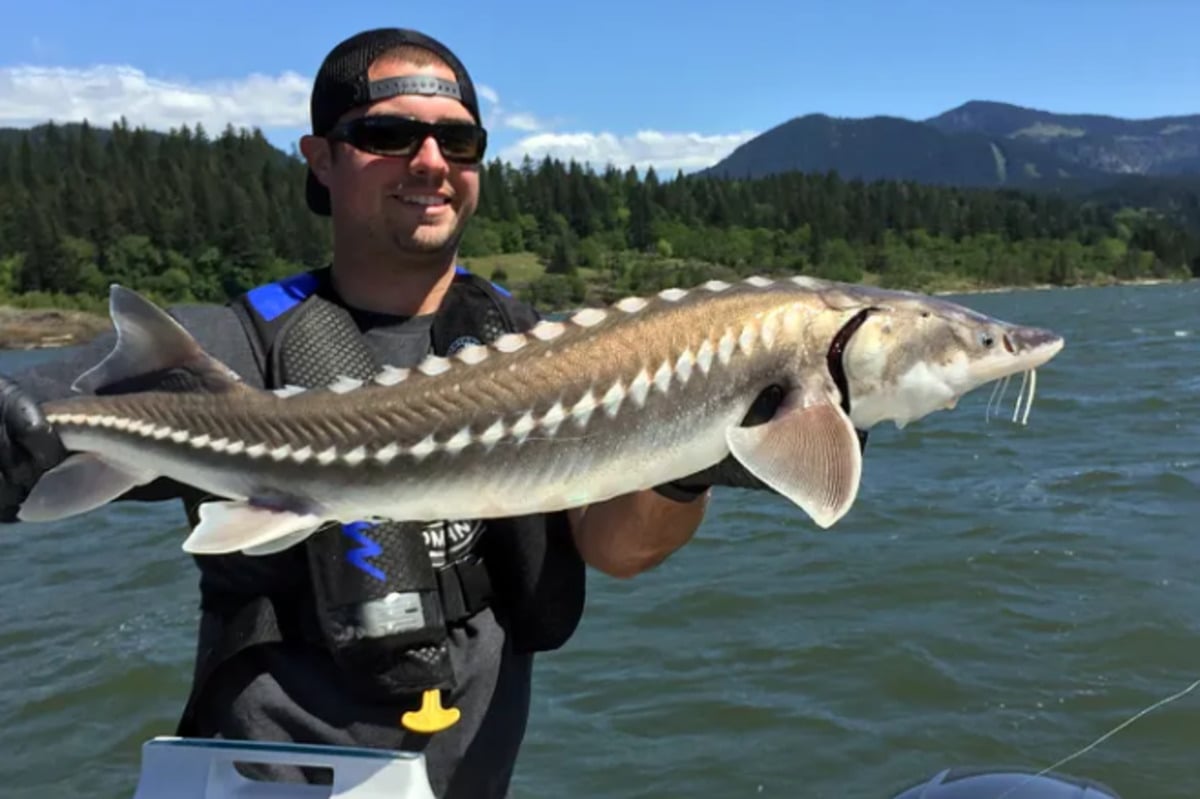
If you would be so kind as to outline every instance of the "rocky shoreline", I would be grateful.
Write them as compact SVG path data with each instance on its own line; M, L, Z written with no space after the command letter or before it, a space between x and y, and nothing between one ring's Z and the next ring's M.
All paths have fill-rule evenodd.
M108 317L82 311L45 308L35 308L29 309L0 306L0 349L20 349L25 350L71 346L84 343L112 328Z

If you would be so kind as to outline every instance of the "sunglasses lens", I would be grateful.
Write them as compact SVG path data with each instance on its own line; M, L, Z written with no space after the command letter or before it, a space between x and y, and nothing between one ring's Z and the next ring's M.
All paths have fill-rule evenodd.
M481 160L486 140L484 131L475 125L449 123L431 124L396 116L373 115L358 118L347 125L344 138L357 148L380 155L410 157L416 152L427 137L434 136L446 160L462 163L474 163Z
M390 117L362 117L351 134L351 143L361 149L381 155L396 156L409 156L416 152L424 132L419 124L406 119Z
M478 160L481 155L482 138L480 129L474 126L449 124L441 126L435 135L444 155L447 159L470 162Z

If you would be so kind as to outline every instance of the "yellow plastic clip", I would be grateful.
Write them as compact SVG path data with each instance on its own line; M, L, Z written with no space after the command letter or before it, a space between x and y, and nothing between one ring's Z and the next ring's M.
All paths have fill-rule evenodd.
M440 691L436 689L424 691L420 710L405 712L401 718L402 725L410 731L427 734L431 734L447 729L458 721L461 715L459 710L453 707L444 708L441 703Z

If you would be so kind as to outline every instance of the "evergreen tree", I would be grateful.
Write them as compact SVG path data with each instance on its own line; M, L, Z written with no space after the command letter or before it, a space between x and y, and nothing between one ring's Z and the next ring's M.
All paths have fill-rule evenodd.
M607 165L599 169L547 157L512 165L493 160L480 168L481 202L461 254L466 258L528 251L555 279L540 282L515 270L509 285L520 293L574 303L719 276L729 280L752 273L815 273L909 287L1047 282L1069 284L1112 276L1131 278L1200 272L1200 182L1132 183L1125 195L1111 188L1089 196L922 185L911 182L843 180L835 173L785 173L752 180L676 175L663 181L655 170ZM106 128L57 124L0 136L0 288L15 292L52 291L103 293L112 280L172 296L216 301L279 274L329 263L329 220L311 214L304 202L305 165L295 152L287 155L271 146L259 131L225 128L214 140L201 125L156 134L121 120Z

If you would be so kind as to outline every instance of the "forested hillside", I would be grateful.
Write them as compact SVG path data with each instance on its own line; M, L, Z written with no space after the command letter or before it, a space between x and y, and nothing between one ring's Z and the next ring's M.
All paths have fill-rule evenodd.
M832 174L789 173L753 180L646 175L611 168L599 171L549 160L515 166L491 160L484 169L481 210L462 246L464 261L551 308L611 299L620 294L752 274L803 273L922 289L1165 277L1200 272L1200 240L1183 225L1107 195L1103 203L1043 193L945 188L898 181L845 181ZM329 246L328 222L309 213L302 199L304 168L299 160L274 148L256 131L226 130L215 136L193 127L162 134L118 124L107 130L78 125L0 131L0 299L11 304L98 307L109 283L120 281L163 300L218 301L267 279L327 262Z

